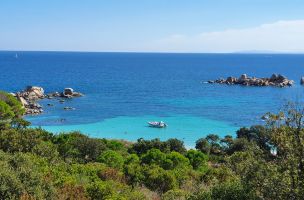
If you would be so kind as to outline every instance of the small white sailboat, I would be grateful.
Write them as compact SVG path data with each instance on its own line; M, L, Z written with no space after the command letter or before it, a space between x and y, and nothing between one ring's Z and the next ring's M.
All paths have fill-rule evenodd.
M168 126L165 122L161 121L160 122L154 121L152 122L148 122L148 123L150 127L159 128L164 128Z
M17 60L18 58L18 54L16 52L15 57Z

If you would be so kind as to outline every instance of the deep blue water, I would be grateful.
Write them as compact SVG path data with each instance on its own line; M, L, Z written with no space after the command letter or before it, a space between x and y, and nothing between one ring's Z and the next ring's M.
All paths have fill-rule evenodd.
M13 92L23 89L26 85L33 85L42 86L47 92L60 91L66 87L71 87L75 90L84 93L85 97L69 100L64 104L60 104L53 99L54 107L46 107L43 115L27 118L36 126L42 126L52 131L57 132L63 130L83 130L94 136L101 137L116 137L133 140L140 136L149 138L154 137L166 138L171 137L183 138L189 146L197 139L209 133L221 132L223 134L234 132L235 128L261 123L260 117L268 111L276 112L289 100L303 100L304 88L299 85L300 78L304 73L304 55L221 54L161 54L139 53L79 53L57 52L17 52L19 58L15 58L16 52L0 52L1 85L0 89ZM280 73L291 79L295 80L296 84L290 88L227 86L205 84L201 83L207 80L230 76L238 76L244 73L258 77L269 77L273 73ZM140 119L150 120L168 120L176 126L169 126L167 130L152 130L146 127ZM73 111L63 111L64 106L71 106L77 109ZM41 104L46 105L51 100L42 100ZM192 135L181 135L184 131ZM65 119L64 123L59 119Z

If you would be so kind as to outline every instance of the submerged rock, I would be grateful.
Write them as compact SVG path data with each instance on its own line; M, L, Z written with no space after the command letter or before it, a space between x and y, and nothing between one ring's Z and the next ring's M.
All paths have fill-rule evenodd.
M64 110L75 110L75 108L71 107L64 107Z

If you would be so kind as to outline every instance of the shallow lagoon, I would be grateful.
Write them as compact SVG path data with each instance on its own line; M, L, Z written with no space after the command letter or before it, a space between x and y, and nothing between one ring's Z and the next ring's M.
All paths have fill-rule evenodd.
M43 126L44 129L56 133L70 131L80 131L92 137L107 138L117 139L118 138L126 140L135 141L139 138L151 139L156 138L160 138L162 141L170 138L177 138L183 141L188 148L194 147L194 143L198 138L203 137L207 134L212 133L216 133L222 136L229 134L233 136L238 128L223 122L196 117L186 116L165 117L147 116L141 116L139 117L120 117L108 119L101 122L86 124L58 126ZM160 119L164 121L170 126L164 128L152 128L147 126L147 121L153 120L157 120Z

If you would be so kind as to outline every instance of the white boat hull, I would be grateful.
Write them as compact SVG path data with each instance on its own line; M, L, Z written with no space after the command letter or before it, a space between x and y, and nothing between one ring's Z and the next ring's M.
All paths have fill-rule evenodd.
M159 128L163 128L167 127L167 124L166 124L162 122L148 122L148 123L150 127Z

